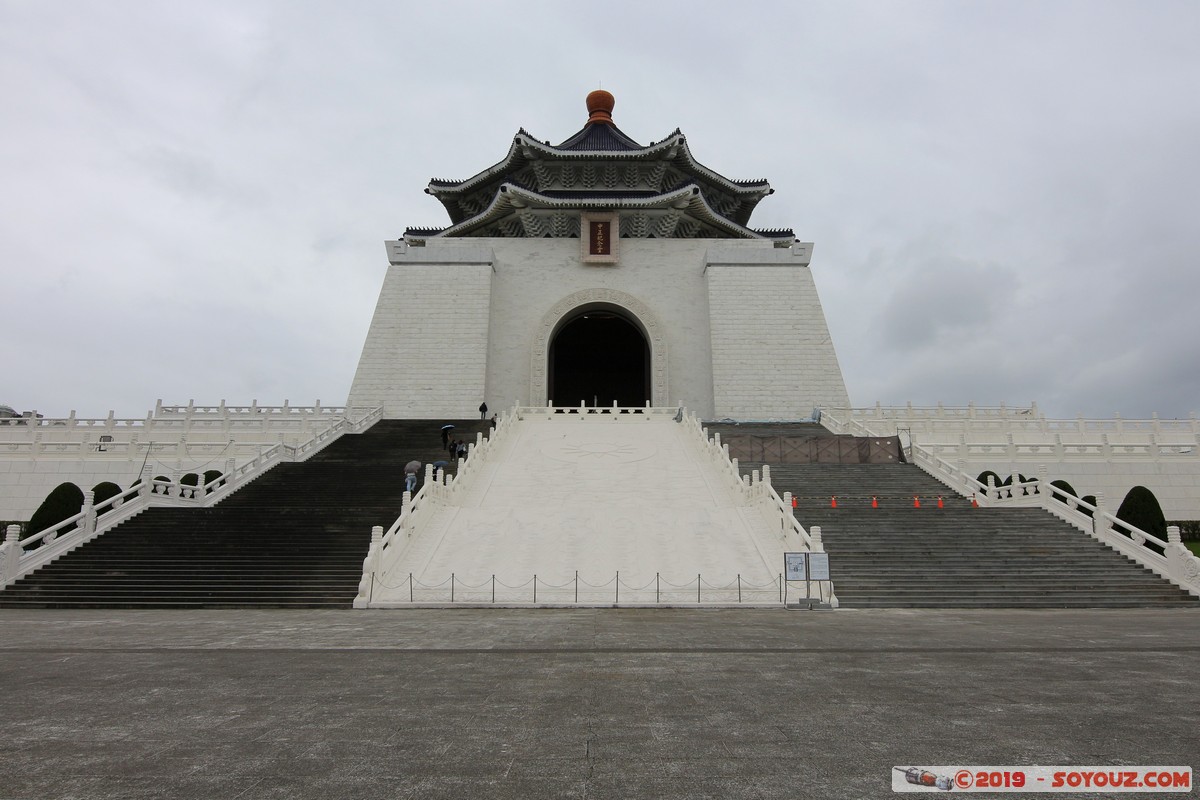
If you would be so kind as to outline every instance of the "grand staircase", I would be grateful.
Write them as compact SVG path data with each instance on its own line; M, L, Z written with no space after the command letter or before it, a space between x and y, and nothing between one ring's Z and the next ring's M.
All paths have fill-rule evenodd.
M843 607L1000 608L1159 607L1200 605L1195 597L1039 508L977 508L913 465L898 463L773 463L769 472L777 493L792 492L797 501L795 515L805 527L820 526L838 597ZM722 425L709 427L729 437L832 436L812 426ZM758 460L738 464L746 474L769 462Z
M858 443L834 436L818 425L709 425L745 454L739 465L746 474L770 462L773 487L781 494L790 490L797 499L796 517L807 527L820 525L842 607L1000 608L1198 606L1197 599L1042 510L1029 508L975 508L919 469L889 455L886 442ZM305 463L281 464L218 505L205 509L151 509L0 592L0 607L122 607L155 608L242 607L349 607L355 595L372 525L388 525L398 516L403 490L403 465L413 459L429 463L446 458L436 421L382 421L363 434L345 436ZM456 421L455 435L472 442L486 421Z
M404 487L403 466L412 459L428 463L449 458L441 447L440 422L387 420L361 434L344 436L305 463L279 465L214 507L202 509L150 509L0 592L0 607L196 608L201 607L350 607L356 592L373 525L389 526L398 516ZM453 421L457 436L473 443L476 430L486 430L486 421Z

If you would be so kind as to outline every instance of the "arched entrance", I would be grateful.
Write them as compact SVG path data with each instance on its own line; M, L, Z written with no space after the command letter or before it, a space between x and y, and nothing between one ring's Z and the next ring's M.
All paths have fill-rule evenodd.
M614 405L642 407L651 399L650 348L646 337L638 324L618 308L604 303L578 309L563 320L551 338L548 355L548 381L549 399L555 406L610 406Z

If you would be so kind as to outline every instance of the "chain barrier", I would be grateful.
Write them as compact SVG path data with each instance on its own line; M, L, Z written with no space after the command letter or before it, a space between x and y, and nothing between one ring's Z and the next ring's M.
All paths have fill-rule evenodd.
M625 603L634 605L696 603L752 603L775 602L777 593L782 591L781 577L764 583L749 583L738 573L734 579L721 583L711 583L700 573L693 579L678 584L664 579L660 573L638 586L621 579L619 570L612 579L601 583L592 583L579 577L577 570L574 577L562 583L550 583L535 574L523 583L509 584L499 580L494 573L480 583L466 583L454 573L437 583L425 583L410 573L399 584L389 583L372 572L372 596L377 588L408 592L408 602L451 603L484 603L509 602L538 604L540 592L541 602L556 605L620 605L624 590ZM764 601L764 593L772 599Z

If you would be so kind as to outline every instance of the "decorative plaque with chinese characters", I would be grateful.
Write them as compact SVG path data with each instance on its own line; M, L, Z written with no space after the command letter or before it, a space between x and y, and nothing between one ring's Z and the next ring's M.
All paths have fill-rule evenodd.
M583 212L581 216L581 229L582 259L584 263L595 264L616 264L618 260L619 230L619 213L605 213Z

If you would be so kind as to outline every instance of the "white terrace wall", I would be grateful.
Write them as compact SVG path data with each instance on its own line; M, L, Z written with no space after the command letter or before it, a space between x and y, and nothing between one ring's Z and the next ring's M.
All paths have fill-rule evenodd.
M1027 407L886 407L827 409L822 420L832 429L846 432L865 431L872 435L906 435L938 457L974 476L991 469L1002 477L1018 473L1034 479L1044 465L1048 480L1065 480L1081 495L1103 495L1105 506L1115 511L1130 489L1139 484L1154 492L1168 520L1200 520L1200 423L1194 414L1183 420L1082 419L1057 420L1044 417L1034 404Z
M398 240L386 243L390 263L348 400L354 406L384 406L385 417L452 418L470 416L485 398L491 408L545 404L547 395L547 352L550 339L564 316L591 303L617 307L634 319L648 338L651 351L651 395L654 406L685 405L705 418L804 419L819 405L847 405L847 393L808 265L812 246L806 242L779 249L770 241L621 239L617 265L584 264L578 239L483 239L431 240L419 248Z
M260 406L256 401L247 406L195 406L163 406L161 400L145 418L117 418L112 412L104 419L82 419L72 415L59 419L0 419L0 520L27 521L49 492L62 482L73 482L85 492L106 480L127 489L137 478L164 475L175 480L186 473L240 467L274 444L300 445L347 417L358 420L370 410L322 406L318 400L313 406Z
M732 418L745 421L808 418L817 406L849 404L848 394L809 266L812 246L802 242L790 248L748 248L738 241L709 247L706 270L711 327L714 404L712 419Z

